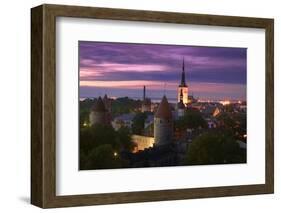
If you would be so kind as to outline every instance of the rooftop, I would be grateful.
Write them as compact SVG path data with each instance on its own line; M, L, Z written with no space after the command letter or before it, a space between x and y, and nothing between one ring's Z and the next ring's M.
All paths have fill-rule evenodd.
M99 97L97 101L96 100L93 106L92 110L96 112L106 112L106 110L105 106L101 97Z
M167 99L165 95L164 95L160 104L155 115L155 117L167 119L171 119L172 118L172 114L170 106Z

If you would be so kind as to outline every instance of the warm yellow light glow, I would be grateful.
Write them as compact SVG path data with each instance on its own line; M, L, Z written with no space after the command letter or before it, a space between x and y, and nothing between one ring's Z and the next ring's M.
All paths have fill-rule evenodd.
M247 136L247 134L244 134L243 137L246 138Z
M225 106L225 105L229 105L230 103L230 101L228 100L224 100L226 101L220 101L221 104Z
M117 157L118 155L118 153L116 152L114 152L114 157Z
M86 121L85 123L84 121L83 126L86 127L87 125Z
M188 104L189 100L188 99L188 87L178 87L178 102L180 102L180 95L182 90L183 99L183 103L185 104Z

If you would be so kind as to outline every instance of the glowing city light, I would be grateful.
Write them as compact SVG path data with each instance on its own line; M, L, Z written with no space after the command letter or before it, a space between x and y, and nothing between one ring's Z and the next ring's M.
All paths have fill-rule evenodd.
M223 100L225 101L220 101L220 102L223 106L231 104L230 103L230 101L228 100Z
M115 151L113 155L115 156L113 157L115 157L119 156L118 155L117 151L116 153Z

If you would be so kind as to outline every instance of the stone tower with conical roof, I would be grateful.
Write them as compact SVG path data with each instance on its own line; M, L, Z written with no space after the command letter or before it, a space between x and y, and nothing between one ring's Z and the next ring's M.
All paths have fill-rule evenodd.
M178 102L180 102L180 98L181 92L183 93L182 100L183 104L185 104L185 105L189 102L188 99L188 87L185 81L185 65L184 60L183 58L182 70L181 77L181 81L178 87Z
M172 142L173 132L173 119L171 109L167 99L164 95L160 104L154 117L154 139L155 143L154 143L156 146L163 145L167 144Z
M101 97L99 97L96 102L95 102L93 107L90 113L89 119L90 121L90 125L92 126L96 124L100 124L107 125L109 123L108 118L108 112L105 106Z

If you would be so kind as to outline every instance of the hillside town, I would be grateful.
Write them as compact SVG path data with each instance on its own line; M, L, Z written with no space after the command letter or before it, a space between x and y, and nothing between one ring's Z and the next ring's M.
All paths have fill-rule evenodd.
M246 113L247 109L246 102L241 100L218 100L220 101L201 100L190 94L189 87L186 82L186 74L184 61L183 59L179 85L177 89L177 103L170 102L166 95L162 93L162 98L160 102L154 101L145 95L149 89L145 84L140 92L142 95L142 100L137 100L127 97L112 98L105 93L103 97L89 98L80 101L80 169L132 168L160 166L172 166L195 165L230 163L246 163L246 157L247 138L246 129ZM209 150L213 150L213 156L205 156L211 152L201 156L200 157L199 152L204 153L204 149ZM91 140L95 141L98 136L104 143L91 146ZM95 130L101 135L86 138L85 134L95 134ZM110 160L98 159L99 154L105 157L109 155ZM108 138L110 134L116 134L117 142L112 138ZM222 141L222 145L218 146L216 141ZM100 148L90 152L91 147ZM109 145L106 147L102 145Z

